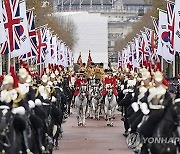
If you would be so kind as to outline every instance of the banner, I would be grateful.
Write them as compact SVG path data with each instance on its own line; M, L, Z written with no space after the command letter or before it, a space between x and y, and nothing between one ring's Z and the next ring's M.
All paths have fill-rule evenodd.
M46 25L44 26L43 26L39 28L36 30L37 36L37 48L38 50L37 63L40 64L45 62L45 58L47 53L47 35L46 37L47 33L47 29Z
M179 52L180 54L180 0L176 0L175 3L175 20L174 35L174 50L175 52Z
M18 37L20 46L19 49L15 49L12 53L11 51L11 57L17 57L21 55L23 55L31 51L30 38L29 39L28 25L26 13L26 5L25 1L21 1L19 4L20 10L20 29L19 34L17 30L16 35Z
M157 54L161 56L166 60L173 61L174 59L174 53L171 53L170 42L169 43L170 39L168 25L167 13L163 12L165 11L159 10L159 32L158 37L159 35L158 43L158 47Z
M3 14L2 1L3 0L0 0L0 27L1 33L0 40L0 44L4 43L7 39L6 37L5 26L4 28Z

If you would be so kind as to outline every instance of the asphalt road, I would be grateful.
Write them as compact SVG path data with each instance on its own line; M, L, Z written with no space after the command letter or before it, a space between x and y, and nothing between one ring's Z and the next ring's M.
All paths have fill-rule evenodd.
M116 118L114 121L114 127L108 127L106 126L106 122L102 117L100 121L90 119L86 119L86 127L78 127L77 125L77 121L75 112L73 110L73 114L68 118L66 123L63 124L63 137L59 142L59 146L60 144L59 150L55 150L52 154L133 154L132 150L128 149L125 140L124 136L122 135L124 130L122 120L121 122L121 117L119 113L116 114Z

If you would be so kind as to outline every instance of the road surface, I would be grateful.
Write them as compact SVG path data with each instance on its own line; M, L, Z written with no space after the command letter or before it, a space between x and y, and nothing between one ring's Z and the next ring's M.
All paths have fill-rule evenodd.
M66 123L63 124L63 137L59 142L60 145L59 150L55 150L52 154L133 154L132 150L128 149L125 140L124 136L122 135L124 130L123 128L123 124L121 120L120 121L121 117L119 113L116 114L116 118L114 121L114 127L108 127L106 126L106 122L102 117L100 121L90 119L86 119L86 127L78 127L77 124L76 115L74 111L73 110L73 114L67 119Z

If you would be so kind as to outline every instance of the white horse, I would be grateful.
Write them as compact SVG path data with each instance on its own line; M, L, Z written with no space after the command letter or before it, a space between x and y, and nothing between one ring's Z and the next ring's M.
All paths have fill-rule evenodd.
M105 110L105 114L107 118L107 126L109 126L113 127L113 119L117 104L116 97L113 93L113 89L111 85L107 85L106 89L107 93L105 97L105 104L104 106Z
M78 126L85 126L85 116L87 103L87 99L86 95L87 91L87 87L85 86L81 86L80 89L79 94L76 96L75 101L75 105L77 110L77 114Z
M91 96L91 103L92 109L93 113L92 111L93 115L93 119L95 119L100 120L100 116L101 104L103 98L100 87L98 87L100 86L96 84L90 94Z

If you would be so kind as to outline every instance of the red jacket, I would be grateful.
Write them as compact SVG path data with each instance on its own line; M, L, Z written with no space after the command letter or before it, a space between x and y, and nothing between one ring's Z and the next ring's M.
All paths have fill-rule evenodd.
M80 87L82 85L87 83L87 79L85 78L77 78L75 82L76 87Z
M106 77L104 81L105 86L107 84L111 84L111 86L115 87L117 85L116 80L116 78L114 77Z

